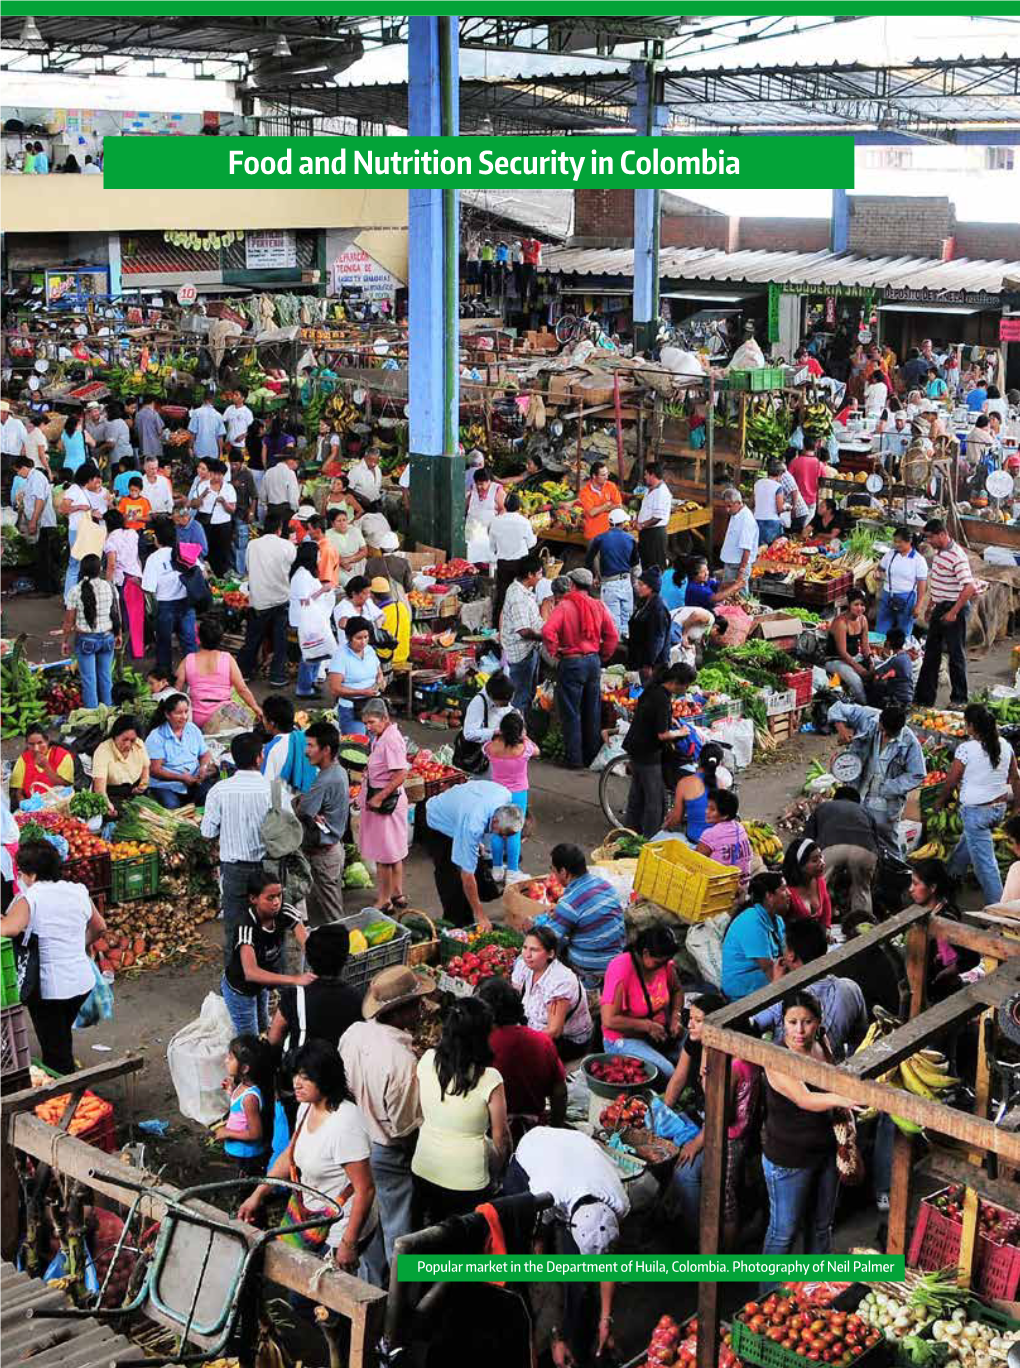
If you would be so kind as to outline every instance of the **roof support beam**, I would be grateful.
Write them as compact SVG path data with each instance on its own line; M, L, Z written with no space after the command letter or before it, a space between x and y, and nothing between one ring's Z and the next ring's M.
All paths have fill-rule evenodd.
M659 315L659 267L661 208L661 190L657 187L643 187L634 189L634 331L636 348L643 351L654 345ZM668 110L661 101L662 81L653 62L634 63L632 68L635 84L635 99L631 120L637 134L643 136L659 136L668 121Z

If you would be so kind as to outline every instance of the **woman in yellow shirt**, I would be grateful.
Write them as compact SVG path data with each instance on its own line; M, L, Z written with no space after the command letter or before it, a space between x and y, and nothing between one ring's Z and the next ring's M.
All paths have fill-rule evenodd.
M149 780L149 756L144 743L139 736L137 720L131 715L122 715L114 721L109 738L97 747L93 757L92 772L93 790L105 796L110 816L118 816L118 810L113 800L119 803L147 789Z
M510 1157L511 1143L507 1120L505 1089L501 1075L491 1066L492 1052L488 1041L494 1024L490 1009L475 997L457 1001L446 1016L439 1046L425 1053L417 1068L423 1122L411 1166L417 1200L427 1223L439 1222L449 1216L471 1212L490 1192L492 1176L499 1172Z

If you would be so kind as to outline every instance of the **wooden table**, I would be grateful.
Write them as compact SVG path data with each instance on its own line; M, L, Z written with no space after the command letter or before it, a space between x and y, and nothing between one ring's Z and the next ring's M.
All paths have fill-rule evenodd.
M712 511L704 507L691 510L678 510L674 511L667 525L667 536L710 526L712 519ZM548 541L563 545L588 546L588 541L581 530L570 530L554 527L540 529L537 534L540 541ZM629 528L623 528L636 539L637 533ZM702 541L706 541L704 534L698 533Z

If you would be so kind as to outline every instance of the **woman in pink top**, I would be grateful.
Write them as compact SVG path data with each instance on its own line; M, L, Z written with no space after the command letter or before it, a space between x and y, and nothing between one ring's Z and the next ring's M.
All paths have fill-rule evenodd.
M128 639L131 656L136 660L145 657L144 625L145 619L145 602L141 586L142 568L139 557L138 532L125 528L123 516L116 510L108 510L104 517L108 535L104 548L105 578L118 590L121 606L122 621L128 623Z
M739 800L737 794L731 790L715 790L709 798L706 807L707 824L696 847L697 852L723 865L736 867L740 872L742 890L746 887L749 877L752 849L745 829L737 819L739 811Z
M408 902L403 890L403 863L408 853L408 798L403 788L409 769L405 739L391 718L385 700L375 698L365 701L361 718L371 738L371 747L361 805L360 845L361 855L377 863L377 890L375 906L382 912L406 909ZM389 808L393 795L397 795L396 804L391 811L381 811Z
M611 960L606 970L601 999L602 1029L606 1052L634 1055L654 1065L668 1078L673 1074L682 1041L680 1018L684 1003L684 995L673 959L679 947L671 927L659 923L647 927L638 934L631 948Z
M496 735L482 746L483 751L490 763L490 777L492 782L504 785L512 793L511 801L526 815L529 783L528 776L528 760L538 752L538 747L526 736L523 717L515 711L510 711L501 719ZM520 872L521 832L507 837L495 834L490 838L495 877L500 877L505 863L507 882L515 882L530 877Z
M193 723L201 729L222 705L229 702L235 690L246 705L261 721L261 709L244 680L234 659L229 653L218 649L223 637L223 627L217 619L206 617L198 626L199 650L184 657L176 672L176 689L182 692L186 687L190 698Z

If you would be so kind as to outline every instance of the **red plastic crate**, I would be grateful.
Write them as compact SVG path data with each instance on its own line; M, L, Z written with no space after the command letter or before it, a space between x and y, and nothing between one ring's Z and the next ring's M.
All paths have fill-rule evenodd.
M86 1126L80 1118L77 1109L68 1126L68 1133L80 1140L111 1154L116 1148L114 1113L113 1105L87 1089L82 1095L78 1105L87 1098L93 1103L98 1103L100 1115ZM54 1107L52 1100L47 1105L54 1111L63 1113L67 1098L58 1098L59 1107ZM36 1114L40 1115L40 1109L36 1107Z
M947 1217L925 1199L920 1205L908 1255L908 1264L926 1271L955 1265L959 1258L962 1235L962 1224ZM1000 1300L1014 1301L1020 1288L1020 1247L1010 1244L1000 1244L979 1235L975 1273L976 1291Z
M461 661L475 661L474 647L457 647L445 648L411 643L410 660L420 668L440 671L448 678L454 677Z
M811 669L788 673L782 675L782 680L786 689L794 691L796 695L796 707L806 706L811 700L813 690L812 686L813 674Z
M65 862L62 867L62 875L66 881L83 883L91 893L108 893L112 887L112 861L109 853L103 853Z
M848 573L832 580L810 583L806 581L799 586L798 596L806 606L822 606L834 603L848 593L853 586L853 575Z

